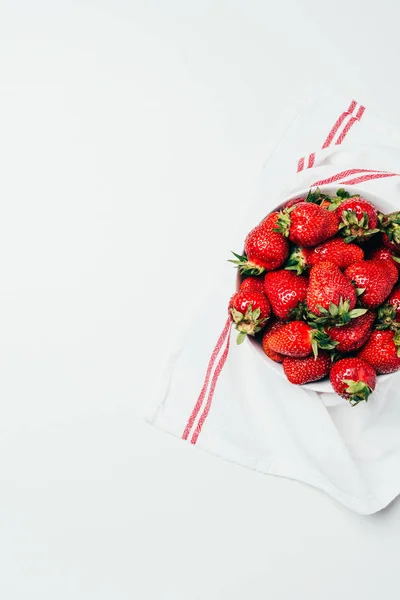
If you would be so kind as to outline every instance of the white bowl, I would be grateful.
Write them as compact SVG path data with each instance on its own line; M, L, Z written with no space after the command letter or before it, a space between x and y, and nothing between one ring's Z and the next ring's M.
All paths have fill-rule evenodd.
M377 209L384 213L389 213L395 211L396 207L386 199L375 194L365 193L355 186L342 186L352 194L359 194L369 200L375 205ZM259 358L266 363L267 366L281 377L286 379L282 365L273 361L265 354L259 341L250 336L246 336L249 343ZM306 384L305 383L304 388L318 392L327 392L332 394L333 390L328 377L324 379ZM298 191L285 199L286 200L270 212L274 212L283 209L290 200L301 197L306 197L308 193L309 189L304 189ZM329 195L335 195L339 185L326 185L320 187L321 191ZM380 381L388 379L391 375L379 375ZM241 280L238 274L237 283L237 289L239 288Z

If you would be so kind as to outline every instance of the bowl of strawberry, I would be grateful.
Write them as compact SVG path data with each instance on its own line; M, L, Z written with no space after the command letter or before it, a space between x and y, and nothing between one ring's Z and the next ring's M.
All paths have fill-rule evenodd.
M237 344L247 341L268 367L292 383L320 392L335 392L353 406L367 400L376 387L377 378L387 378L400 370L400 213L386 200L375 195L367 196L353 186L346 189L326 186L312 190L299 192L282 203L249 232L244 242L244 250L230 261L238 268L237 289L229 301L229 313L237 333Z

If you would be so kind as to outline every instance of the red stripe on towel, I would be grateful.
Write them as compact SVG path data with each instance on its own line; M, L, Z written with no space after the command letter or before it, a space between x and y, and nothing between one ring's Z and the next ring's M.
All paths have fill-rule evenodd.
M365 111L365 107L364 106L360 106L359 110L357 112L356 116L351 118L348 122L339 136L335 144L336 145L340 145L343 141L351 128L357 121L360 121Z
M204 381L200 394L189 418L181 439L187 439L202 405L205 397L213 366L229 332L232 320L229 317L226 322L223 330L210 357Z
M381 172L383 173L372 173L368 175L361 176L357 178L345 181L340 182L346 185L353 185L367 181L375 179L388 178L388 177L399 176L399 174L393 173Z
M337 132L345 119L348 115L352 114L357 105L356 101L352 100L348 109L348 110L342 113L337 120L329 133L323 145L322 144L322 149L328 148L332 142Z
M206 404L190 441L192 444L196 444L198 438L200 434L205 421L209 413L211 406L217 382L220 375L227 359L229 351L230 341L230 334L228 337L225 349L218 363L213 376L208 397Z

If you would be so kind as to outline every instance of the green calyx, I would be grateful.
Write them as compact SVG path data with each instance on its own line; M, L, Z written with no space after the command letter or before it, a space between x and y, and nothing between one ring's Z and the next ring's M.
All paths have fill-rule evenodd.
M306 202L308 202L320 205L324 200L327 200L331 202L331 197L322 193L319 187L318 187L313 191L310 189L306 198L305 199Z
M368 215L365 211L360 219L358 219L356 214L353 210L344 210L341 217L342 221L339 227L339 231L343 237L346 243L350 243L356 240L365 239L379 232L380 228L369 229L369 220Z
M397 354L400 358L400 329L398 329L395 333L393 340L394 343L397 348Z
M307 313L307 307L305 303L301 302L299 302L297 306L294 308L290 310L289 315L287 320L291 321L294 320L303 320L305 317Z
M351 406L356 406L363 401L367 402L369 397L373 390L368 384L362 381L356 381L347 379L342 381L347 386L345 390L346 394L348 394L348 399Z
M336 196L332 197L321 192L320 188L317 187L314 191L310 190L305 200L305 201L320 205L325 201L327 201L330 203L326 210L333 211L345 200L349 198L358 197L359 194L351 195L343 188L339 188L336 193Z
M232 251L232 253L236 258L236 260L230 259L227 261L234 264L238 269L241 274L246 275L250 275L257 276L262 274L266 269L257 265L248 260L246 255L239 255Z
M361 316L367 312L367 309L361 308L357 308L350 310L350 302L341 297L338 305L330 303L329 308L327 309L319 305L317 305L320 315L309 312L307 316L310 321L318 325L329 325L342 326L348 324L353 319Z
M277 220L277 227L274 228L273 231L281 234L285 237L289 237L291 221L290 214L295 207L295 205L291 207L280 211Z
M381 230L388 236L389 241L400 245L400 211L398 211L387 215L384 215L381 213L378 214L378 218Z
M380 330L391 329L396 329L400 327L400 323L395 321L396 315L396 310L392 305L386 304L379 308L377 315L376 324L376 329Z
M311 334L311 341L312 349L315 359L317 358L318 354L318 349L329 350L334 350L338 343L337 341L333 341L324 330L315 327Z
M260 319L260 309L258 308L253 311L251 303L247 307L245 315L244 314L232 307L230 310L232 318L239 333L236 340L238 344L242 344L248 334L253 336L262 329L268 319L266 318Z
M287 270L291 270L296 271L297 275L301 275L308 267L306 259L303 250L299 247L295 247L290 254L286 264L284 268Z

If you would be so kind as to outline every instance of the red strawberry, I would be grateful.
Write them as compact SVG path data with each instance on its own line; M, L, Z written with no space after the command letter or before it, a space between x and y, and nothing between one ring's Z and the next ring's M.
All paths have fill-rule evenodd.
M307 202L300 202L287 209L286 209L279 214L278 225L277 230L287 237L295 244L306 247L313 246L336 234L338 230L338 223L337 216L315 204Z
M240 286L240 291L244 291L249 292L255 291L264 294L264 280L263 278L253 277L251 276L242 281L242 282Z
M380 227L383 232L382 236L383 244L395 252L400 254L400 212L395 212L387 215L379 214L379 219Z
M376 373L370 364L359 358L345 358L333 364L330 374L330 380L333 388L337 394L349 401L353 407L362 401L367 401L370 395L376 387Z
M400 286L396 286L393 290L387 301L387 304L393 307L395 311L395 321L400 322Z
M308 284L308 278L304 276L298 276L295 272L284 270L278 270L266 274L264 281L264 289L272 308L273 313L280 319L288 319L300 314L296 309L299 307L299 303L303 303L306 299Z
M312 314L315 318L316 323L320 323L339 322L345 324L349 322L351 318L355 318L360 316L366 312L366 310L355 309L356 299L356 291L348 277L340 271L336 265L328 261L325 261L313 266L310 272L310 281L307 296L307 305Z
M244 291L239 291L230 298L229 308L232 319L236 326L236 328L239 332L237 339L238 344L242 343L247 335L254 335L263 328L270 315L271 309L268 301L264 294L258 292Z
M332 364L330 354L324 351L321 351L316 359L314 356L310 356L302 358L297 358L285 357L283 361L283 368L286 376L289 381L294 384L301 385L324 378L328 374Z
M279 213L275 212L270 214L247 235L244 247L245 255L240 255L233 253L237 260L231 260L239 269L242 274L251 275L259 275L266 270L271 270L279 268L286 261L288 254L288 242L281 233L277 232Z
M344 269L358 261L363 260L364 256L364 251L358 245L344 242L343 238L333 238L311 249L307 248L295 248L291 253L285 268L288 270L295 270L299 274L303 272L307 266L313 266L323 261L329 261L337 265L340 269Z
M284 358L284 356L278 353L273 351L269 346L269 339L274 332L277 331L284 326L283 322L278 321L274 323L269 327L268 327L263 336L262 342L262 346L264 351L267 356L275 362L282 363Z
M375 308L384 302L391 292L398 278L398 272L393 262L378 260L366 260L355 263L346 269L345 274L355 284L358 289L364 289L359 299L363 305L370 308Z
M377 325L377 329L381 330L390 328L396 331L400 326L400 286L396 286L393 290L388 299L386 303L379 308L378 312Z
M364 250L355 244L345 243L343 239L339 238L335 238L317 246L311 251L309 258L309 263L313 266L318 263L324 261L329 261L337 265L341 270L346 268L355 262L362 260L364 257Z
M346 242L351 242L354 240L362 241L379 231L377 227L378 223L377 211L373 205L362 197L350 198L343 201L335 211L340 218L341 222L339 226L341 234L343 235Z
M351 320L347 325L337 327L327 327L325 330L326 332L332 340L337 342L336 350L342 353L346 353L354 351L360 348L369 338L375 318L375 314L372 312L368 312L363 315Z
M330 340L326 333L317 329L312 327L303 321L293 321L282 325L284 326L270 335L268 343L270 348L277 353L293 357L305 357L309 355L313 352L316 357L318 353L318 346L322 349L333 349L336 344Z
M392 373L400 369L400 331L396 332L389 330L382 330L384 331L374 330L368 341L357 354L358 357L368 362L380 374Z
M374 250L369 256L369 260L386 260L394 263L399 272L400 270L400 260L389 248L385 247L381 247Z

